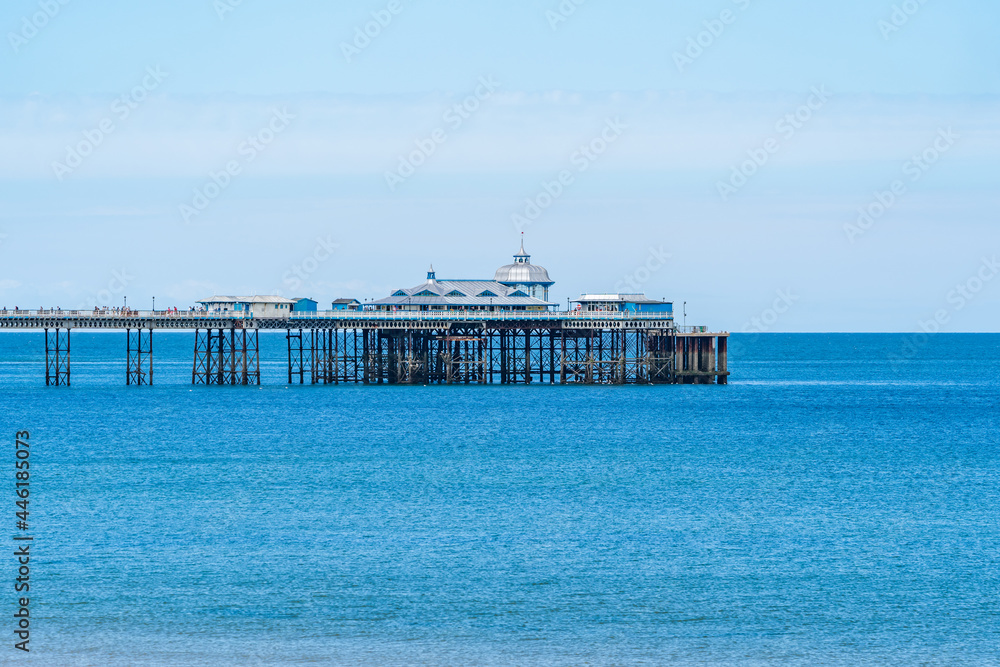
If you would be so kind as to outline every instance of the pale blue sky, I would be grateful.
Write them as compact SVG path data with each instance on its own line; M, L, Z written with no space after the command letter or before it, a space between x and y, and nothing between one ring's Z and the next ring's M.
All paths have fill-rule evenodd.
M767 331L911 330L944 309L949 331L1000 329L1000 279L988 281L959 307L955 288L988 273L982 263L1000 251L997 230L1000 142L1000 4L984 1L842 1L584 2L558 23L559 0L487 2L272 2L245 0L220 15L228 0L181 0L165 3L10 0L0 11L0 305L71 307L129 296L129 303L185 306L215 291L368 298L419 282L430 261L442 277L487 277L514 252L522 227L534 260L551 269L556 299L635 283L652 296L688 302L689 320L735 331L754 327L782 291L796 298ZM446 138L393 190L385 176L437 130ZM529 225L516 225L529 206L563 170L574 179ZM183 212L229 163L239 171L196 216ZM392 20L348 59L342 49L376 12ZM871 208L896 180L904 189L882 216L860 229L858 208ZM609 121L625 128L581 171L579 147L597 140ZM773 150L743 185L731 172L770 145ZM89 137L101 139L74 167L69 154ZM644 270L653 250L672 255L663 268ZM448 114L480 87L474 111ZM912 161L925 151L937 159L924 170ZM251 134L274 139L255 150L246 141Z

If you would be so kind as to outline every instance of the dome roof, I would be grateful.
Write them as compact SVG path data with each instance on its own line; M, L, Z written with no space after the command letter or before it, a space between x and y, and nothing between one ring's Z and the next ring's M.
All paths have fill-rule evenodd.
M514 263L502 266L495 273L494 281L505 284L530 284L534 283L548 285L555 284L550 279L545 268L530 263L530 256L525 252L522 239L521 247L518 253L514 255Z
M550 284L554 282L550 280L546 269L540 266L527 263L516 263L503 266L498 269L495 274L494 281L507 284L547 283Z

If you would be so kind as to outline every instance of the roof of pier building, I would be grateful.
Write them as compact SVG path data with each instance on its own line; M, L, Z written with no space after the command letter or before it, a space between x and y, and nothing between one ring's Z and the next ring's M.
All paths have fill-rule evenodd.
M531 264L529 254L525 252L522 238L521 246L518 252L513 257L515 262L498 268L494 277L494 281L509 285L526 285L535 284L549 287L555 283L550 279L546 269L540 265Z
M402 288L395 291L388 297L374 302L376 306L388 307L393 306L435 306L449 309L473 307L518 308L544 309L555 304L533 297L514 287L492 280L437 279L432 265L425 282L412 288Z
M649 304L662 304L671 302L647 298L644 293L610 293L598 294L588 293L581 295L580 299L572 301L575 303L589 302L593 301L608 302L638 303Z

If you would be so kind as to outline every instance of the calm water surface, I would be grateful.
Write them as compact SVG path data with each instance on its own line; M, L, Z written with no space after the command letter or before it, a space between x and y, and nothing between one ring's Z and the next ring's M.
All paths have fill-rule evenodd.
M59 665L180 664L999 664L1000 647L1000 335L939 335L925 342L907 363L889 363L904 341L899 335L804 335L734 336L731 385L664 387L288 387L283 384L284 337L262 334L264 387L191 387L192 334L156 334L156 386L124 387L124 334L74 332L72 388L44 388L42 334L0 332L0 418L11 446L15 429L31 430L32 653L13 651L12 617L0 624L0 663ZM12 463L1 481L13 533ZM0 558L0 578L14 579L13 557ZM4 609L14 610L13 584L4 584Z

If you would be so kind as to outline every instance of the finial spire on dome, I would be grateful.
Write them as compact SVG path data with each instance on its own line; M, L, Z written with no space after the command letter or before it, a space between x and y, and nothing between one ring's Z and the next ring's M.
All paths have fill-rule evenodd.
M436 275L433 266L433 264L430 264L430 266L429 270L427 274L427 280L430 281L435 281L436 279Z
M515 263L530 263L530 255L525 251L523 243L524 241L524 233L522 230L521 235L521 243L519 252L514 255L514 259Z

